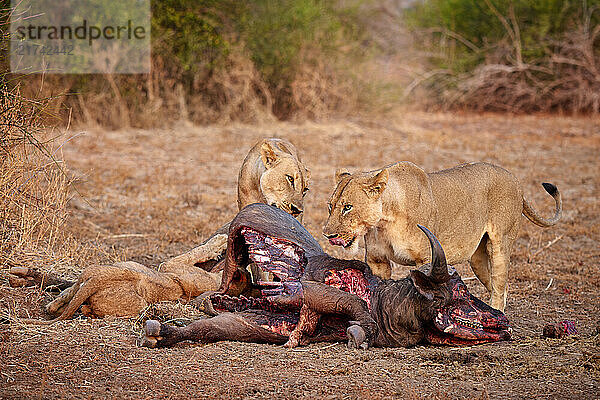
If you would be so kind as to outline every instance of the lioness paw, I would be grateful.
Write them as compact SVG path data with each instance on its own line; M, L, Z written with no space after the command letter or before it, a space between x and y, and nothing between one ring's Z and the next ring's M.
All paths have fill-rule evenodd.
M208 259L217 259L226 251L228 235L224 234L218 234L213 237L204 245L207 250L209 254Z

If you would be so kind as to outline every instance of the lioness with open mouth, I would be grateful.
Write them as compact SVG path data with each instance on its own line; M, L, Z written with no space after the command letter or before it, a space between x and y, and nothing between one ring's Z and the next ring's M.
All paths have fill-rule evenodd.
M336 187L328 202L329 214L323 233L333 245L351 247L359 236L365 235L366 260L375 274L385 279L391 276L391 261L403 265L421 265L428 262L429 252L428 243L416 228L418 224L429 227L442 244L450 265L469 261L474 272L490 293L492 307L503 311L506 305L508 269L510 254L519 229L522 214L539 227L553 226L560 218L562 210L561 195L554 184L544 183L543 188L556 200L555 215L548 219L543 219L524 197L522 188L516 177L503 168L487 163L472 163L433 173L427 173L411 162L400 162L375 171L352 174L344 170L336 171Z

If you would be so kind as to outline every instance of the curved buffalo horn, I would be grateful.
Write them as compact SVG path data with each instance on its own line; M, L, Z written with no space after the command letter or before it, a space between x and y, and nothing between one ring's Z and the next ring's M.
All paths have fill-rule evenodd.
M450 277L448 273L446 259L444 251L441 245L435 236L425 227L421 225L417 225L425 234L428 237L432 251L431 268L430 277L439 282L447 281Z

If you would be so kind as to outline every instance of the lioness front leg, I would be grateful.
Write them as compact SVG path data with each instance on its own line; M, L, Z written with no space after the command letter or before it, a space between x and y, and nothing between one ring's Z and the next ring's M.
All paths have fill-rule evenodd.
M369 266L373 274L383 279L390 279L391 277L392 267L389 259L384 249L380 248L381 244L377 242L376 232L368 232L365 236L365 261Z
M373 274L383 279L390 279L392 270L390 261L384 257L380 257L372 256L371 254L367 253L366 261L370 268Z
M216 234L205 243L181 255L175 257L162 264L159 268L161 272L182 273L190 270L190 268L196 268L193 264L202 263L211 260L215 260L219 258L224 254L227 247L227 234Z

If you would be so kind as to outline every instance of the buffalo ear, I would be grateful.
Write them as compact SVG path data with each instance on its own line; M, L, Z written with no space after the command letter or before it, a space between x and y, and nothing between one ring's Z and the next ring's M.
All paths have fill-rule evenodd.
M367 194L375 198L378 198L386 187L389 177L389 173L387 169L383 169L377 174L373 177L368 180L364 185L364 189Z
M412 280L417 291L429 300L433 300L438 285L434 283L430 277L424 273L418 270L410 270L410 276Z
M269 169L275 166L280 161L280 157L276 153L272 146L270 142L266 142L262 144L260 151L261 159L266 168Z
M344 168L339 168L341 169L337 169L335 173L335 183L338 184L339 184L342 179L346 177L351 175L349 171L348 170Z

